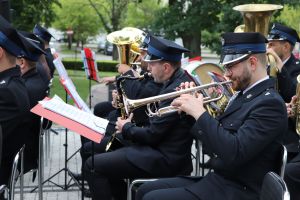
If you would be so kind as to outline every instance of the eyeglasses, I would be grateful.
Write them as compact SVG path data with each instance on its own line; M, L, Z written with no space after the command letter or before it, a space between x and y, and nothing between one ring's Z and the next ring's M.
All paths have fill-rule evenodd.
M233 67L240 63L245 61L249 59L251 56L249 55L245 57L244 58L228 64L224 65L223 64L224 72L228 74L232 74L232 71Z

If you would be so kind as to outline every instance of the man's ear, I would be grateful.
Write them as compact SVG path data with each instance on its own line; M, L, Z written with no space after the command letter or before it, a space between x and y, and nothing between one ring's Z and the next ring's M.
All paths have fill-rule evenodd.
M254 69L256 68L258 64L258 60L257 57L253 56L252 55L249 59L251 68L252 70L256 70Z
M0 47L0 58L2 58L4 53L4 51L2 47Z
M170 64L171 63L165 62L163 65L164 69L166 72L170 72L170 71L172 67Z

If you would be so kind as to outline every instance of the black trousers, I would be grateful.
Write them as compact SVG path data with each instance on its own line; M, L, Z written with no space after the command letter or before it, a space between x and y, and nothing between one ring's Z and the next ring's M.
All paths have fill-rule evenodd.
M200 179L191 179L183 177L176 177L174 178L168 178L160 179L156 181L147 182L142 185L139 187L136 195L135 200L185 200L183 199L192 200L199 200L199 198L194 195L183 187L193 184L199 180Z
M94 115L95 115L102 118L107 118L110 112L116 109L112 106L111 102L107 101L104 102L101 102L95 105L94 110Z
M92 162L92 157L88 158L84 166L86 177L90 190L92 194L92 199L97 200L111 200L112 197L117 200L118 199L126 199L126 194L127 188L124 179L149 178L154 176L137 167L127 160L126 153L126 147L114 151L98 154L94 156L94 169Z
M290 193L290 199L292 200L296 200L300 199L300 153L286 165L285 171L285 175L284 179L287 185L288 189Z

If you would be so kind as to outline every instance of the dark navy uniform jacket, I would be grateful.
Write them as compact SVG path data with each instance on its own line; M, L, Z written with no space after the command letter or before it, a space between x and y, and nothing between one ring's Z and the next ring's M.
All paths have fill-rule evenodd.
M288 60L284 65L282 69L281 73L278 74L278 84L279 92L282 97L285 101L286 102L290 102L291 98L296 94L297 81L296 79L297 77L300 73L300 62L293 56L295 55L291 55L291 56ZM289 152L293 152L298 151L298 145L299 137L296 132L295 127L295 122L293 119L289 119L289 128L286 135L284 136L283 141L284 145L290 144L292 144L287 146L287 148Z
M26 118L27 124L25 128L26 132L24 133L26 136L25 160L25 165L24 167L25 171L35 168L37 163L38 153L38 149L40 125L40 118L39 116L32 113L29 113L28 117ZM24 80L27 91L28 91L30 104L30 108L33 108L38 102L46 97L48 86L43 80L39 74L36 70L36 68L33 68L28 71L22 75L23 80Z
M159 94L163 85L158 83L155 83L152 77L148 77L141 80L134 80L128 79L124 80L121 84L123 89L125 92L125 96L130 99L140 99L155 96ZM135 122L137 126L144 126L149 124L149 118L147 114L146 113L146 106L143 106L133 111L134 117L134 122ZM131 75L132 77L134 76L131 70L125 75Z
M8 177L7 176L11 168L11 164L14 157L24 143L24 135L23 130L25 117L29 111L29 103L28 94L23 81L21 77L20 67L14 67L1 72L0 73L0 123L2 127L3 136L2 159L0 171L0 184L6 182Z
M189 174L192 169L191 158L191 152L192 136L190 133L190 129L194 122L193 118L184 114L180 115L177 112L160 117L156 117L150 118L150 125L144 128L138 127L131 123L126 123L123 128L122 132L123 138L131 140L136 144L126 148L126 155L128 160L134 165L148 172L159 175L163 174L166 176L170 176L178 174ZM175 88L179 86L181 82L191 81L189 77L179 68L173 75L164 85L160 94L170 93L175 91ZM160 102L158 109L161 107L169 106L172 100L172 99Z
M46 49L45 50L46 54L45 58L46 56L46 60L50 70L50 72L51 77L52 79L54 74L55 68L53 61L54 60L53 56L51 52L51 50L52 49L48 48Z
M293 54L292 54L290 58L288 60L284 65L281 72L277 75L278 81L278 86L280 95L281 95L285 102L290 102L293 95L294 96L296 94L296 90L297 82L296 78L300 73L300 64L299 60L296 59Z
M259 199L259 195L261 188L264 175L270 171L278 171L278 155L280 151L280 144L282 135L286 132L287 126L287 111L283 100L274 89L274 79L269 79L260 83L252 88L240 97L236 99L218 119L215 119L206 112L197 120L192 130L194 134L198 135L205 146L214 156L212 163L214 171L210 173L198 182L185 188L201 199L220 200L220 199L229 200L248 200Z

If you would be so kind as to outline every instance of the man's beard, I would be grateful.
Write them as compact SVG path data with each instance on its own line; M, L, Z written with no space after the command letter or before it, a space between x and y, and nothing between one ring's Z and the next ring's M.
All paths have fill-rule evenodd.
M249 70L245 68L244 71L243 75L239 77L235 78L237 79L232 79L233 82L232 86L233 90L238 91L244 90L248 87L250 83L251 77L252 76Z

